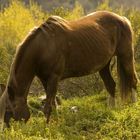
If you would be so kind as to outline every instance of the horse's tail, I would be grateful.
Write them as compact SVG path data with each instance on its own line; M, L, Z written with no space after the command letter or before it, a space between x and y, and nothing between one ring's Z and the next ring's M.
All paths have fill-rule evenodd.
M122 17L122 21L120 25L120 39L119 43L117 47L117 68L118 74L120 81L120 90L121 96L124 101L129 99L130 100L133 102L136 100L136 97L133 91L133 89L136 89L136 87L138 79L137 77L135 68L134 63L134 56L133 39L133 32L130 21L125 17Z
M5 91L0 98L0 131L2 131L3 130L4 118L5 113L6 109L6 105L7 95Z
M119 80L120 89L121 97L122 99L126 98L129 91L128 88L128 86L127 81L128 83L124 69L118 56L117 58L117 69Z

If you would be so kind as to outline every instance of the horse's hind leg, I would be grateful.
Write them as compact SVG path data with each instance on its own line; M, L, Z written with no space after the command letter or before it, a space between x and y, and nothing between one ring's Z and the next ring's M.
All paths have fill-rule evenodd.
M113 107L114 105L115 107L115 89L116 85L111 75L109 67L110 63L110 61L104 68L99 71L99 73L103 81L106 88L110 95L109 100L109 106Z

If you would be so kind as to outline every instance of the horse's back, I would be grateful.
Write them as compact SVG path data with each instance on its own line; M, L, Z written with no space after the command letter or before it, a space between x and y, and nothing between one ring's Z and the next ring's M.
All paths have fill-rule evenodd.
M105 27L105 24L111 24L109 25L114 24L115 24L120 21L121 23L123 20L124 19L120 16L112 12L104 11L96 11L98 12L94 12L87 15L77 20L73 21L71 21L71 26L75 27L75 28L80 26L78 25L85 26L83 25L87 26L95 24L103 25L103 23Z

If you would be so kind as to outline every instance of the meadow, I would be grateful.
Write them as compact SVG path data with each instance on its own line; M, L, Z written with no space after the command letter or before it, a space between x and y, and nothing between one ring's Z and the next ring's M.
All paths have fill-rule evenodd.
M113 109L109 108L106 101L108 95L98 75L94 76L86 77L82 79L71 79L61 84L63 85L63 90L60 84L59 92L62 101L62 105L58 106L57 112L53 112L52 117L50 124L46 124L45 118L41 110L42 106L41 100L38 98L45 93L43 92L30 94L28 98L28 104L30 108L31 116L30 120L26 124L23 122L14 122L14 120L11 120L11 128L5 128L3 132L0 135L0 140L139 140L140 138L140 85L137 90L138 94L138 100L136 103L127 105L122 105L119 96L119 91L117 86L117 106ZM0 16L0 82L5 84L9 73L9 69L18 44L23 40L28 33L33 27L38 26L44 21L51 15L57 15L62 17L68 20L73 20L77 19L86 14L84 13L84 9L80 4L76 2L74 8L70 10L63 7L59 7L49 12L43 11L41 7L35 3L31 1L29 5L25 5L22 1L16 0L12 0L8 6L4 8L1 5ZM140 64L139 66L140 58L140 11L134 8L112 7L109 6L109 0L99 4L93 11L101 10L105 10L112 11L120 15L125 16L130 20L134 31L134 40L135 58L136 62L135 63L138 75L140 75ZM37 79L33 84L34 85L40 88L40 83ZM113 77L117 78L115 67L113 70ZM77 111L72 111L70 107L77 106ZM68 87L70 83L72 86Z

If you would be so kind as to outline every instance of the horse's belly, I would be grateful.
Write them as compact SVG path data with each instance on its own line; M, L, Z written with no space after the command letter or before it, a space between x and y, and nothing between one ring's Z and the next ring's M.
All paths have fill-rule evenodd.
M96 55L88 56L74 57L74 56L69 60L72 60L68 62L67 60L67 63L64 65L66 65L64 73L64 77L77 77L91 74L96 72L100 70L107 64L110 59L111 56L109 56L105 54L106 55L98 55L98 56Z

